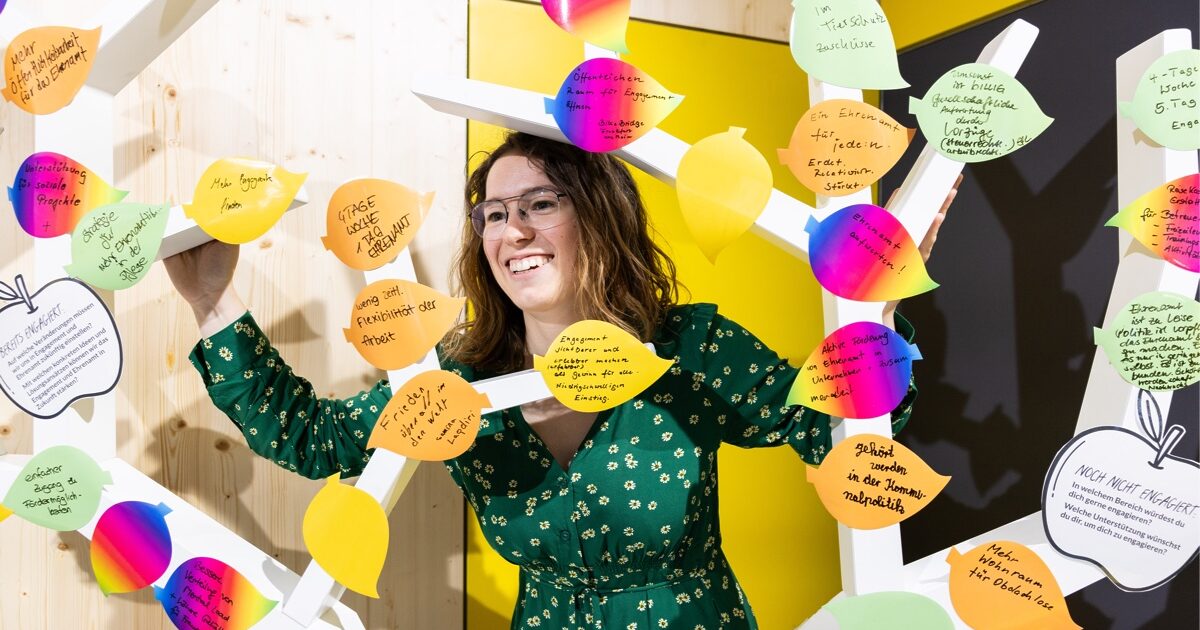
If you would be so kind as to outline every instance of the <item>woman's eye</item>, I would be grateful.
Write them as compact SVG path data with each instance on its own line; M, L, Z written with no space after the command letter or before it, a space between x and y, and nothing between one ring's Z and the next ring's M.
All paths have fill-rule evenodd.
M505 217L503 212L498 211L490 211L485 214L485 223L501 223L505 221Z
M553 210L557 205L554 201L547 199L541 199L539 200L535 200L530 206L530 212L547 212Z

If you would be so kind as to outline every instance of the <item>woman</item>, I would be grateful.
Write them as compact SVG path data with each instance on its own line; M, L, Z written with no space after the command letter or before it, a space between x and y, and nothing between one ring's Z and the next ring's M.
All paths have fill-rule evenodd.
M717 449L722 442L748 447L788 444L806 461L818 464L830 447L830 417L784 402L797 371L710 304L676 305L675 266L650 239L647 215L629 171L614 157L515 132L479 166L467 182L466 199L470 212L455 265L457 283L474 307L476 318L445 337L439 349L443 365L470 381L530 367L532 354L544 355L561 330L582 319L603 319L624 328L676 363L662 378L629 402L599 414L574 412L552 399L485 415L473 447L445 465L472 505L489 542L501 556L520 566L521 593L512 618L512 628L755 628L757 623L722 552L717 505ZM387 381L346 400L321 399L280 360L229 284L238 255L235 247L211 243L166 261L173 283L193 308L203 337L191 356L213 399L244 433L252 450L310 478L358 474L369 457L365 445L372 426L391 394ZM906 422L916 390L911 390L893 415L894 431ZM927 257L944 214L940 214L921 249ZM886 309L885 322L891 324L894 303Z

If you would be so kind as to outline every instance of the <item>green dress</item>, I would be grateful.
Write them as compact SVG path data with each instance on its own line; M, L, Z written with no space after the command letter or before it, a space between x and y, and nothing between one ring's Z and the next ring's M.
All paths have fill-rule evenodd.
M656 353L676 363L657 382L627 403L600 413L565 471L515 408L483 415L479 436L465 453L444 465L467 497L491 546L505 559L520 566L519 595L511 627L547 629L757 628L752 612L721 549L717 485L717 449L724 443L747 447L789 445L808 463L818 464L831 447L829 416L784 402L798 371L740 326L718 314L713 304L675 306L654 338ZM308 381L293 374L248 314L196 346L191 356L213 400L243 432L251 449L288 469L310 478L358 475L371 456L365 447L370 431L392 393L386 381L345 400L319 398ZM908 419L915 390L912 386L893 416L893 431ZM470 381L491 376L445 360L442 365ZM911 328L897 317L903 335L911 339Z

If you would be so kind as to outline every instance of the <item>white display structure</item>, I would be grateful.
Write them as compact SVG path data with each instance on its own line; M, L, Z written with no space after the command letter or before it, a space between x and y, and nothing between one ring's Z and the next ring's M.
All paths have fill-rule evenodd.
M328 616L301 625L283 614L283 603L300 578L274 559L116 456L116 391L74 405L55 418L33 420L33 453L64 443L85 451L112 475L114 483L102 492L100 507L92 521L78 531L90 540L99 515L116 503L133 500L166 504L173 510L166 518L174 546L170 567L154 585L164 586L176 568L191 557L217 557L238 570L267 598L282 602L255 627L264 630L354 630L364 628L356 613L338 601L327 602ZM121 0L108 3L87 25L72 24L81 28L102 27L95 63L87 82L69 105L54 113L34 117L34 152L53 151L75 158L104 180L113 182L113 128L114 100L118 92L215 5L217 0ZM32 290L64 275L63 266L70 258L70 236L35 240L33 273L25 274ZM158 258L181 252L211 239L177 206L172 209ZM9 2L0 21L0 41L8 42L29 28L62 22L45 20L26 12L26 5ZM0 497L14 483L22 467L33 457L28 454L0 454ZM305 193L301 189L290 208L305 205ZM112 310L113 293L103 291L102 296Z

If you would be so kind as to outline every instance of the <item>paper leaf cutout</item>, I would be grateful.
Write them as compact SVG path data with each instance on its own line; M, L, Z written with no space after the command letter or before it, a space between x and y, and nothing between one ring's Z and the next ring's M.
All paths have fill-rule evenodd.
M63 268L69 274L99 288L117 290L129 288L143 278L156 258L166 228L170 207L131 203L122 203L97 208L83 218L71 236L72 262Z
M237 571L220 560L206 557L188 559L176 569L164 588L154 587L155 597L162 605L168 617L178 630L247 630L267 616L278 603L266 598L253 584Z
M50 152L39 152L28 156L17 171L12 186L8 188L8 195L22 229L34 237L49 238L72 232L81 218L96 207L120 202L128 192L113 188L99 176L80 163L64 155Z
M669 92L656 80L634 66L618 59L594 58L583 62L566 77L555 98L545 100L545 112L552 114L559 128L573 144L589 152L606 152L618 149L643 136L656 126L681 103L684 97Z
M122 363L122 345L115 321L105 304L91 288L75 279L63 278L49 283L30 296L20 275L12 287L0 281L0 303L8 303L0 309L0 389L17 406L30 415L40 418L50 418L58 415L77 399L105 394L114 388L120 376Z
M69 531L78 530L91 521L99 507L102 486L113 484L110 474L102 469L87 453L74 447L62 445L48 448L35 455L23 468L2 503L21 518L40 526L57 531Z
M879 630L884 628L922 630L953 630L954 625L949 615L936 601L914 592L892 591L836 598L821 607L837 620L837 630Z
M1116 371L1128 382L1142 389L1157 391L1169 391L1179 389L1200 381L1200 303L1176 294L1165 292L1151 292L1140 295L1122 308L1114 318L1108 330L1094 328L1095 342L1102 347Z
M1191 174L1166 183L1146 193L1125 207L1104 225L1124 228L1141 243L1161 258L1183 269L1194 272L1200 272L1200 174Z
M931 145L941 154L953 160L968 163L984 161L1007 155L1031 141L1043 132L1053 120L1044 114L1028 90L1011 75L987 64L971 63L952 68L931 86L923 100L910 98L910 112L917 117L919 126Z
M47 114L55 112L69 104L86 82L96 56L100 35L100 27L89 31L66 26L45 26L27 30L15 37L8 45L6 52L5 75L6 85L2 93L5 99L31 114Z
M373 598L379 598L377 584L386 559L389 542L389 526L387 517L379 503L363 490L339 483L340 475L336 474L330 477L308 506L303 521L303 535L306 546L315 561L334 579L354 591ZM346 534L348 523L353 523L353 535Z
M0 505L0 522L2 522L14 513L4 506Z
M327 211L327 235L321 238L323 244L348 266L363 271L376 269L393 260L411 241L422 225L432 203L434 192L421 194L394 182L380 179L357 179L342 184L331 197Z
M905 128L883 111L863 102L843 99L833 99L816 104L804 114L795 127L788 148L779 150L779 158L805 187L820 195L832 197L848 195L871 186L892 168L907 149L915 130Z
M1186 49L1164 55L1149 66L1137 85L1132 102L1121 102L1118 107L1124 116L1132 118L1145 135L1158 144L1169 148L1188 151L1200 149L1200 70L1200 50Z
M876 529L893 525L908 518L922 509L940 493L951 477L936 474L916 453L899 443L882 436L868 434L849 437L836 445L829 453L819 467L807 466L807 480L814 485L820 499L828 512L842 524L855 529Z
M728 131L707 137L693 145L682 157L677 170L676 189L683 218L700 248L711 262L715 263L718 254L752 226L765 207L773 189L773 177L769 163L754 146L743 139L745 129L732 127Z
M357 296L352 310L350 327L344 330L344 335L368 362L382 370L395 370L416 362L428 353L454 325L465 303L465 298L450 297L420 283L394 279L378 281L366 286Z
M842 208L820 222L811 217L804 230L809 233L810 265L817 280L826 289L837 296L853 300L879 302L901 299L929 291L939 286L929 277L918 247L900 221L883 208L869 204L858 204Z
M384 409L368 441L368 448L381 447L406 457L427 461L443 461L461 455L474 441L479 430L481 410L491 406L487 396L479 393L467 382L455 374L440 370L431 370L417 375L404 384L393 396Z
M629 53L626 41L626 32L630 16L630 0L542 0L542 6L549 17L562 29L594 45L620 53Z
M545 356L534 356L534 369L539 371L555 398L570 409L582 412L596 412L615 407L633 398L659 379L672 364L671 360L659 358L629 333L612 324L597 320L584 320L567 327L552 343Z
M888 19L875 0L793 0L794 11L789 36L791 51L796 63L811 76L827 83L850 88L873 89L892 89L903 88L909 85L899 73L895 44Z
M888 414L899 404L907 392L912 370L912 361L921 359L920 351L887 326L870 322L853 322L834 331L807 358L788 394L788 405L800 405L841 418L872 418Z
M154 505L138 501L127 501L112 506L101 515L93 534L91 545L91 564L101 590L105 595L133 592L149 586L163 575L168 568L172 553L172 540L164 517L172 511L164 504Z
M1164 585L1195 559L1200 548L1200 514L1196 502L1196 489L1200 487L1200 463L1169 454L1186 431L1180 424L1165 431L1161 410L1148 391L1139 392L1138 411L1139 422L1150 439L1122 427L1095 427L1076 436L1058 452L1046 476L1042 497L1042 516L1049 541L1060 553L1098 565L1118 587L1128 591L1145 591Z
M262 236L277 222L289 206L308 175L293 173L271 163L239 158L224 158L211 164L202 175L196 187L191 204L183 206L184 214L195 221L202 229L216 240L233 244L243 244Z
M1010 541L995 541L982 544L962 555L953 547L946 558L951 567L949 585L951 600L958 615L967 625L976 630L1035 628L1047 630L1081 630L1071 618L1062 592L1053 574L1040 557L1024 545Z

